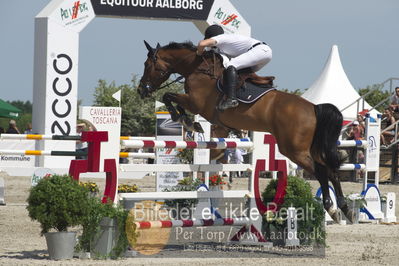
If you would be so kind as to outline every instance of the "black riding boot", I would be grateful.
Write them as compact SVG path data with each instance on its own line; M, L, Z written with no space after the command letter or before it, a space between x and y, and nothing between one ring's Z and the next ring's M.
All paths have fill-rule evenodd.
M226 94L227 98L228 99L222 100L219 104L218 109L222 111L227 110L225 109L237 107L239 103L238 102L236 96L236 88L238 84L237 71L235 67L233 66L229 66L224 72L223 74L224 90Z

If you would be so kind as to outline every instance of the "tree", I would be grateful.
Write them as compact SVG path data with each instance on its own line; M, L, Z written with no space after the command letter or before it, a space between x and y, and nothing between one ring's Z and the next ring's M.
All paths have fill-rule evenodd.
M160 90L156 92L152 96L142 100L137 91L138 84L139 84L137 76L134 76L130 85L127 84L116 86L114 81L108 84L103 80L99 80L98 85L95 89L94 98L94 106L115 106L119 103L111 96L119 90L122 90L121 97L122 116L121 135L131 136L138 135L150 136L155 134L155 100L161 101L162 96L165 92L165 90ZM166 89L170 92L181 93L183 89L182 85L178 83L173 83ZM171 82L170 80L166 82Z
M380 90L381 85L377 84L373 84L375 85L368 86L365 88L359 89L358 93L361 96L365 95L371 91L372 91L369 95L365 97L366 102L370 104L370 105L374 107L375 106L384 100L388 100L390 96L391 95L389 91L384 91ZM383 112L384 108L390 103L386 102L387 103L381 105L376 108L378 111Z

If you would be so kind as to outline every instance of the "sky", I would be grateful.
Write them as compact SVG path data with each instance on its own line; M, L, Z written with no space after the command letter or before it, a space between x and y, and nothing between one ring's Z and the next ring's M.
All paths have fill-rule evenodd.
M369 85L378 84L391 77L399 77L399 0L336 0L332 1L306 0L297 1L293 0L230 0L241 15L251 26L253 37L269 44L273 51L273 60L258 74L276 76L275 83L278 89L303 90L311 86L320 74L329 55L332 45L337 44L345 72L355 89L364 88ZM84 105L91 105L93 101L93 92L100 78L110 82L114 81L117 86L130 83L133 75L142 76L143 66L147 52L142 40L146 40L154 46L158 41L162 46L172 41L191 41L196 44L203 37L193 23L187 22L123 19L119 18L95 18L80 34L78 88L78 97ZM33 80L34 18L51 0L0 0L0 9L3 13L0 17L0 98L4 100L13 100L32 101Z

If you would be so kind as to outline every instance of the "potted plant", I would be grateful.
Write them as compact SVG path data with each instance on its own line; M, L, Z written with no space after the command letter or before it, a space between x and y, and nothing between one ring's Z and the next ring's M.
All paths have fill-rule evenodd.
M123 255L128 246L128 241L125 230L128 211L124 210L121 206L115 206L111 201L105 204L98 198L91 198L88 203L89 207L89 212L83 219L82 224L83 228L83 232L79 239L79 241L77 249L82 252L89 252L92 258L110 258L115 259Z
M94 182L81 182L80 180L79 184L88 190L91 196L95 197L97 196L99 192L99 188L97 184Z
M224 185L228 184L226 183L228 182L224 181L224 176L218 175L220 174L216 174L209 177L209 190L223 190Z
M88 191L77 182L67 175L51 175L40 180L37 185L31 188L29 196L27 200L28 204L27 208L30 218L39 222L41 227L41 235L45 235L50 259L69 259L73 257L74 248L76 243L76 232L67 231L70 227L77 226L82 224L82 219L87 216L89 209L88 201L89 201Z
M301 245L316 245L325 246L325 241L326 235L324 227L324 210L321 201L313 196L310 184L301 178L293 176L288 176L288 182L283 204L281 205L279 210L275 213L270 211L264 214L263 230L268 238L276 245L282 245L285 241L284 237L287 229L287 222L286 220L288 207L295 207L297 211L298 237L300 241ZM272 202L276 192L277 184L277 180L272 180L270 182L262 194L264 204Z

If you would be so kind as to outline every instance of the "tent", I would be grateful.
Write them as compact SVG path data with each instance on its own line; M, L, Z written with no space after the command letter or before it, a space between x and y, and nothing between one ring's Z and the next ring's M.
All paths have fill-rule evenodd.
M333 45L329 56L323 70L318 78L302 96L302 97L315 104L328 103L334 104L342 113L345 121L352 121L356 119L358 112L363 111L363 100L359 102L359 106L356 104L350 105L361 97L350 82L342 66L337 46ZM364 109L370 110L372 107L366 102L364 102ZM373 110L371 113L373 117L380 112Z
M21 110L6 102L0 99L0 117L11 118L18 118L19 114L22 112Z

